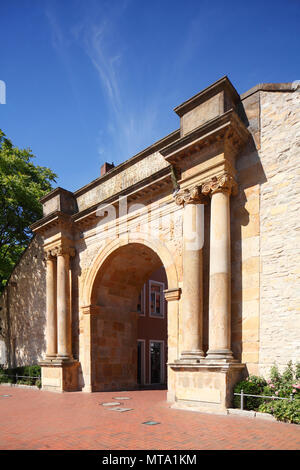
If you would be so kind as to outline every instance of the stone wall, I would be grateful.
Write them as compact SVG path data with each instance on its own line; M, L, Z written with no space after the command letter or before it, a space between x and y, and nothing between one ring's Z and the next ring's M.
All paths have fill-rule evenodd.
M36 235L16 266L0 299L0 317L6 352L6 365L13 367L36 364L42 357L45 351L46 304L45 273L45 266L43 260L43 256L42 239Z
M300 161L299 157L300 147L300 89L293 92L261 92L261 143L260 156L266 177L266 182L261 185L260 202L260 352L259 360L261 374L267 372L274 361L282 368L289 360L300 361L300 236L299 223L300 201Z
M235 356L246 364L248 373L267 375L275 362L282 370L289 360L300 361L299 329L300 325L299 266L300 256L298 211L300 206L299 193L299 184L300 162L298 157L300 136L300 91L277 91L265 91L258 89L252 94L247 94L243 100L243 110L252 135L252 140L237 161L239 192L238 196L231 199L232 251L232 345Z
M0 366L3 365L5 365L7 363L6 354L6 348L5 341L1 339L0 340Z

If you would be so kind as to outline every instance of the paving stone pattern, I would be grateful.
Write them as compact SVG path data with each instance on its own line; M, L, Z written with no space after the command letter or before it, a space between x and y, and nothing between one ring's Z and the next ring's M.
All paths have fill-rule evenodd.
M9 398L0 398L0 449L63 449L134 450L143 449L166 450L171 449L186 450L201 449L205 450L222 449L289 449L294 450L300 448L300 426L289 424L235 416L215 415L172 409L166 401L166 391L148 391L126 392L126 396L130 397L131 412L114 413L107 407L99 406L100 403L113 402L114 396L109 392L87 394L79 392L61 394L35 390L2 387L2 395L9 394ZM154 426L144 426L145 421L156 421L161 424Z

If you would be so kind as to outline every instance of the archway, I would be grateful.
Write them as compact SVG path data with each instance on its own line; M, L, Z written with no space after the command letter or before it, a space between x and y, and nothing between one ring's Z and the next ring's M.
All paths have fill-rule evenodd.
M170 267L166 271L161 259L153 249L143 243L132 242L107 250L106 256L102 258L94 275L90 293L90 304L97 308L97 312L93 317L93 325L91 331L91 383L93 391L131 389L149 383L166 383L167 339L167 307L162 291L168 288Z

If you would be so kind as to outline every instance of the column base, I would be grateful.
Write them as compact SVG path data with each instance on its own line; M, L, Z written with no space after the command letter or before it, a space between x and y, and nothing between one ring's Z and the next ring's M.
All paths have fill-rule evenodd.
M182 351L180 357L180 362L195 363L195 362L198 363L205 357L204 352L201 350L193 350L189 351Z
M80 364L79 362L69 358L59 358L57 357L51 360L47 359L40 361L39 365L41 365L42 373L42 390L58 392L77 391L79 390L78 377L78 368Z
M56 359L57 358L57 354L49 354L48 356L48 353L45 357L46 362L47 361L51 361ZM42 360L41 362L43 362Z
M245 364L234 363L210 364L204 360L199 364L187 364L178 362L168 365L174 375L172 395L173 399L173 408L188 409L192 411L196 411L223 414L227 414L227 409L231 407L233 398L233 389L235 384L240 380Z
M214 350L210 349L209 351L208 349L207 355L205 359L207 361L214 361L230 362L237 362L234 358L232 351L229 349L222 349Z

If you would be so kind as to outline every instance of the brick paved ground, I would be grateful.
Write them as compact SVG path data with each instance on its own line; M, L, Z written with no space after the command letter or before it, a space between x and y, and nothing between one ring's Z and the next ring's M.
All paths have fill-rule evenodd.
M0 397L0 449L108 449L112 450L137 449L157 450L170 449L186 450L191 449L300 449L300 426L243 417L214 415L170 409L169 404L165 403L166 391L150 391L84 394L80 392L60 394L0 386L0 395L9 394L10 398ZM114 396L131 396L131 400L123 401L123 406L133 408L133 411L118 413L101 406L101 402L111 402ZM161 425L149 426L141 424L148 420L160 421Z

